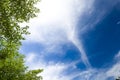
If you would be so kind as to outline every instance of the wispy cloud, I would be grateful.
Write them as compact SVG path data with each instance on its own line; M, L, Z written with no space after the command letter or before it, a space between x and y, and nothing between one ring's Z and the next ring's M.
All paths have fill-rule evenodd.
M37 56L37 54L34 54L35 57L36 55L36 57L32 58L30 57L33 57L33 53L28 53L27 56L29 57L26 57L26 65L30 66L29 67L29 69L44 69L44 71L39 75L42 75L44 80L51 80L49 79L56 80L72 80L74 77L74 75L65 75L63 74L67 68L70 68L68 67L73 66L73 64L69 64L59 63L60 62L56 63L49 61L51 62L47 62L40 58L37 59L37 62L36 60Z
M93 69L93 68L87 71L92 74L87 78L90 78L86 80L109 80L109 78L115 79L120 76L120 56L119 56L118 56L120 53L119 51L114 58L115 60L117 55L117 58L119 57L119 59L117 59L117 60L115 64L111 65L111 67L109 68L97 69ZM81 72L81 74L82 74L82 73ZM83 76L84 76L84 75L83 74Z
M109 69L109 71L107 73L108 77L109 76L117 77L120 76L120 51L115 55L114 60L116 60L116 64L113 65L111 69Z
M119 26L120 22L120 21L118 21L117 23Z
M86 11L90 11L92 7L94 0L49 0L43 0L36 6L39 7L41 11L37 18L31 20L29 24L28 24L30 27L29 32L30 30L31 34L30 36L27 36L27 38L26 42L37 42L45 46L46 46L47 49L53 46L57 46L55 48L60 45L68 42L72 42L79 50L81 54L80 54L82 59L86 66L90 66L90 64L88 60L85 52L83 46L82 48L82 44L78 38L77 34L76 25L79 18L85 10ZM53 49L55 50L57 49Z
M31 35L27 36L26 44L27 43L38 43L45 46L44 53L48 53L52 51L61 51L62 54L62 51L60 47L61 44L64 44L68 42L72 42L78 49L80 52L81 58L84 63L89 69L85 71L79 71L75 73L74 72L68 75L63 75L63 74L67 68L68 69L71 66L73 66L76 70L75 63L70 64L70 65L62 63L46 62L40 58L37 59L37 61L35 60L38 53L30 53L27 55L26 62L27 60L26 64L31 68L29 69L34 69L43 68L44 70L44 72L42 73L44 80L71 80L77 77L80 79L78 80L105 80L112 75L114 75L117 73L112 74L112 72L117 71L120 65L118 63L114 66L109 69L110 70L105 70L106 71L105 73L103 72L104 70L100 70L98 71L90 67L90 64L85 52L84 49L83 45L78 37L78 31L76 27L79 18L80 20L82 15L85 11L89 11L87 12L90 13L92 12L94 8L93 7L94 0L43 0L37 5L41 10L41 11L37 18L32 19L28 24L30 27L29 32L30 30ZM81 33L86 30L89 26L89 23L85 28L80 28L82 29L80 33ZM101 16L99 16L97 22L93 23L95 24L98 22L103 15L101 13ZM103 76L105 77L101 77L103 78L100 77ZM107 75L105 76L103 75ZM116 69L117 67L117 70Z
M114 59L115 59L119 60L120 58L120 51L115 55Z
M70 39L71 40L73 44L77 47L81 54L81 58L84 64L89 68L91 67L91 66L87 57L84 49L81 42L78 38L73 32Z
M28 54L27 55L25 60L28 64L30 62L34 62L33 61L36 56L35 53L30 53Z
M49 62L44 61L42 58L38 58L37 54L34 53L35 58L34 56L34 58L31 58L31 56L33 57L33 53L28 53L26 59L31 59L29 60L31 61L27 60L26 64L29 66L29 69L39 69L41 68L45 70L39 75L42 75L44 79L45 80L51 80L49 79L56 80L75 80L73 79L77 78L77 80L108 80L110 77L113 78L111 77L115 78L119 76L120 74L120 62L118 59L115 65L114 63L110 68L98 69L90 68L86 70L82 71L81 70L77 70L76 66L75 68L76 64L77 63L80 61L75 61L71 63L66 64L64 63L57 62L57 63L49 61ZM73 69L74 71L72 73L66 74L64 73L69 71L70 70L71 70ZM119 54L118 52L117 56ZM37 58L37 62L36 60Z

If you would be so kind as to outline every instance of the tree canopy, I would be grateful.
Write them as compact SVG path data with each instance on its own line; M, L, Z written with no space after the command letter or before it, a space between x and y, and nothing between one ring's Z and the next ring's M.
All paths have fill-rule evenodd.
M19 53L19 49L22 44L21 45L21 40L25 40L24 39L23 35L26 35L30 33L26 30L30 27L26 26L24 27L20 27L19 23L26 22L28 22L31 18L36 17L36 13L40 12L38 11L40 10L33 6L40 0L1 0L0 3L0 80L41 80L42 78L42 77L37 75L44 70L41 69L37 70L31 70L29 71L27 66L25 66L24 55Z

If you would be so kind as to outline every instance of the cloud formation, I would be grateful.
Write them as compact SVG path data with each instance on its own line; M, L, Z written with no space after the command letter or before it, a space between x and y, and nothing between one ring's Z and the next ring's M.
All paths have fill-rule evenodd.
M76 66L75 68L76 64L77 63L80 61L75 61L71 63L66 64L64 63L57 62L57 63L49 61L49 62L44 61L43 59L38 57L36 53L35 52L33 56L33 53L28 53L27 55L29 56L25 58L29 60L25 60L27 61L26 64L27 65L29 66L29 69L44 69L44 70L41 75L42 75L44 80L51 80L49 79L56 80L76 80L74 79L79 80L109 80L109 78L113 78L111 79L117 78L120 74L120 61L118 60L117 59L116 63L109 68L105 69L107 68L101 69L95 69L93 68L82 71L83 70L78 70ZM73 69L72 73L66 74L64 73L69 71L70 70L71 70ZM118 52L117 56L119 54ZM34 59L33 57L34 55ZM36 60L37 58L37 62Z
M45 46L46 46L47 49L53 46L55 46L55 48L60 45L63 44L68 43L66 42L71 42L77 47L81 54L80 54L82 59L86 66L90 66L90 64L88 60L85 52L79 39L78 38L77 34L76 25L78 21L78 20L85 10L86 11L91 11L94 0L49 0L43 0L37 5L36 6L40 8L41 11L37 18L32 19L28 24L30 27L29 32L30 30L31 34L30 36L27 36L27 38L26 42L36 42L41 44ZM57 50L55 49L53 49L53 50ZM59 46L58 48L60 49Z
M36 59L35 61L37 55L34 55L38 53L30 53L27 55L26 62L27 60L26 64L31 68L29 69L35 69L42 68L44 69L44 73L43 71L42 75L44 79L45 80L72 80L77 77L80 79L78 80L105 80L109 77L113 75L116 76L117 73L114 73L114 71L119 71L118 67L120 67L120 66L118 63L116 64L108 70L96 70L90 67L91 66L84 50L84 48L81 41L79 40L78 36L78 31L76 27L79 18L80 20L81 18L83 13L86 11L90 14L91 14L94 8L93 7L94 0L43 0L37 5L35 5L41 9L41 11L37 18L32 19L28 24L30 27L29 32L30 30L31 35L25 37L27 38L26 43L38 43L46 47L45 48L43 52L44 53L49 53L52 51L62 51L60 47L61 44L64 44L68 42L72 42L80 52L81 58L84 63L89 69L85 71L79 71L75 73L74 72L68 75L65 75L63 74L67 68L68 70L70 66L75 66L75 63L74 63L70 65L62 63L46 62L40 58L39 60L39 57L36 63ZM103 17L104 11L97 19L95 23L92 24L96 24L101 18L102 15ZM87 29L89 25L90 24L86 25L85 29L80 26L82 30L79 33L81 33ZM102 71L106 71L105 73ZM75 67L74 67L75 69L77 68ZM102 79L101 77L102 75Z

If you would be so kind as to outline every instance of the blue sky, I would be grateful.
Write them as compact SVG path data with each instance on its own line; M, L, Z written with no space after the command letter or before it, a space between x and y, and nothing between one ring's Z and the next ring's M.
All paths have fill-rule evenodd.
M22 25L26 25L26 24L30 26L29 30L31 34L27 36L25 36L26 40L22 42L23 44L20 50L20 52L26 55L26 60L25 58L26 63L29 67L29 69L33 69L44 68L44 72L40 74L43 76L43 80L112 80L119 75L120 75L120 25L120 1L118 0L42 0L41 2L36 5L41 11L36 18L30 20L30 21L31 22L22 24Z

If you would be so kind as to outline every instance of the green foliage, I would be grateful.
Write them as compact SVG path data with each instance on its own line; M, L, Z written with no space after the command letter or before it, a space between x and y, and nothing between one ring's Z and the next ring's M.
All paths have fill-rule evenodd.
M39 1L37 0L1 0L0 3L0 80L42 80L42 77L37 75L43 71L44 70L34 70L28 71L27 68L24 63L25 63L24 59L24 55L23 55L19 53L19 49L21 45L21 40L25 40L24 39L23 35L26 35L30 33L26 30L29 28L28 26L24 27L20 27L19 23L25 22L29 21L30 18L36 17L36 13L40 10L33 6Z

